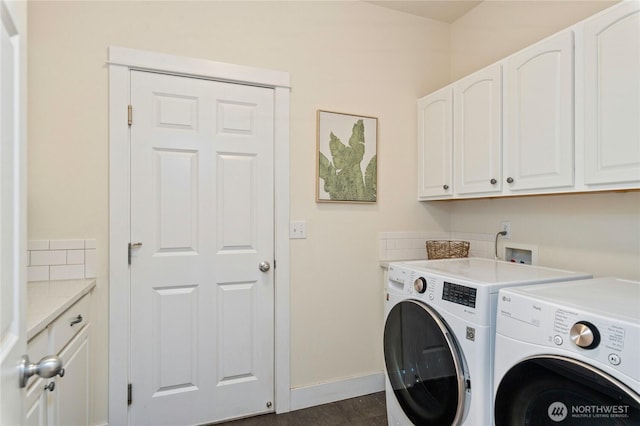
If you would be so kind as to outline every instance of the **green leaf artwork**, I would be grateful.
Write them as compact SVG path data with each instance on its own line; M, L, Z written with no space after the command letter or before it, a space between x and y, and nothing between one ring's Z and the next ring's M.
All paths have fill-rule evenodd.
M365 122L361 119L357 119L353 125L350 138L347 146L331 131L329 135L329 148L332 161L319 150L319 178L323 180L323 189L329 196L329 201L352 201L375 202L377 195L377 157L375 153L368 161L363 173L362 163L365 156L366 145L365 140ZM375 151L375 141L371 145Z

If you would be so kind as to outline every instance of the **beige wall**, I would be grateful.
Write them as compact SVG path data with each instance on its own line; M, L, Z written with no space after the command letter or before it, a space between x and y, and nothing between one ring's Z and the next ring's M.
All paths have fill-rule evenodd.
M456 80L505 57L558 31L568 27L585 18L615 3L620 0L599 1L595 0L555 0L551 1L485 0L451 25L451 79Z
M99 243L99 280L93 309L94 335L94 423L106 422L107 396L106 354L108 322L108 110L106 57L108 45L113 45L280 70L291 72L291 220L307 220L307 240L291 240L291 349L292 387L298 387L381 371L382 273L378 266L378 231L430 231L493 232L504 218L512 221L513 241L539 245L541 263L639 279L640 193L605 194L428 203L416 203L416 99L448 83L583 18L603 6L593 2L530 2L484 2L451 26L387 10L362 2L63 2L29 1L29 239L97 238ZM317 108L379 117L378 203L371 205L315 203L315 113Z
M29 1L29 239L98 238L98 280L93 309L93 422L104 423L107 416L108 261L108 95L107 47L113 45L291 72L291 219L307 221L308 239L291 242L291 386L296 387L381 372L382 273L378 265L378 231L446 230L449 226L448 205L416 203L416 98L445 84L449 78L449 26L359 2L77 2ZM317 108L379 117L378 203L370 205L315 203L315 137Z
M452 203L452 230L459 232L473 232L494 233L498 231L502 220L510 220L512 237L508 242L536 245L538 249L538 261L540 265L587 272L597 276L613 276L640 281L640 192L629 193L601 193L530 197L514 199L497 199L458 201Z
M598 276L612 276L640 280L640 192L630 192L503 199L458 201L451 203L452 212L451 221L452 231L493 233L498 231L502 220L510 220L512 229L511 242L538 245L540 264L590 272ZM451 28L452 81L498 60L532 43L571 25L615 2L576 1L556 2L485 1L454 23Z

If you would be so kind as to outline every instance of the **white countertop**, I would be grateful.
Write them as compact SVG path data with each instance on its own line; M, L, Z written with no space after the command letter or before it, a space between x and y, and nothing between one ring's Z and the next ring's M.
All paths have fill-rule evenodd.
M380 267L382 267L384 269L388 269L390 263L401 262L406 262L422 260L427 260L423 258L421 259L410 259L390 260L381 260L379 261Z
M92 290L96 284L96 278L89 279L27 282L28 303L27 308L27 340L29 340L43 330L54 320L77 301Z

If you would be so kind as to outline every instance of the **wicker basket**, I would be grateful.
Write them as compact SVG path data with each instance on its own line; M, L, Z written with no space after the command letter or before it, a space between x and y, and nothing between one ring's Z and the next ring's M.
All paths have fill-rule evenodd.
M430 259L463 258L468 257L468 253L470 244L468 241L459 241L437 240L426 241L427 258Z

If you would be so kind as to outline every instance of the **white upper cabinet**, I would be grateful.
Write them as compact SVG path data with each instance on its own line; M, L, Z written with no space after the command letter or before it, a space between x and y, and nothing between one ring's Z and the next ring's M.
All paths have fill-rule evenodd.
M449 198L452 194L452 87L446 87L418 100L418 199L430 199Z
M502 188L502 77L502 69L500 64L495 64L456 82L453 86L453 124L454 168L454 191L456 195L475 194L488 194L499 193Z
M640 1L623 1L567 29L545 39L419 100L419 198L423 200L449 198L453 199L612 190L640 189Z
M600 184L625 184L637 187L640 180L640 2L625 2L586 22L584 26L584 79L578 87L584 87L584 183L597 190Z
M522 192L543 189L547 192L553 192L554 188L563 188L572 187L574 183L574 171L573 102L574 96L573 65L574 61L573 48L573 31L565 31L521 51L506 60L505 104L504 187L507 192Z

